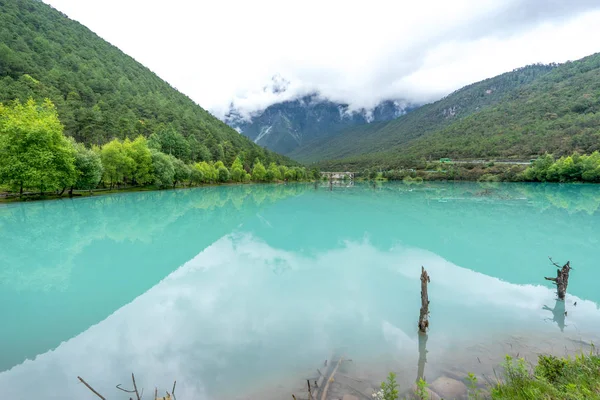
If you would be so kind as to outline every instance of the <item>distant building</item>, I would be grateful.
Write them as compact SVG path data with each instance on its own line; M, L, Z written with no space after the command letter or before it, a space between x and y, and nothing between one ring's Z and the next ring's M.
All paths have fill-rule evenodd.
M355 173L353 172L321 172L321 176L323 177L327 177L328 180L354 180Z

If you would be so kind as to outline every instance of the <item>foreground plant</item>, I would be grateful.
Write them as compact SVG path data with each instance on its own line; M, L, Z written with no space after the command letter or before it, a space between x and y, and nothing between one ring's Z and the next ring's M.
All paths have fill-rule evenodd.
M467 381L467 389L468 399L471 400L480 400L484 399L481 389L478 388L478 381L476 376L472 373L468 373L468 375L466 379Z
M418 382L417 383L417 387L416 394L420 400L429 400L430 396L429 395L428 388L428 384L423 378L419 378Z
M589 355L582 354L575 357L559 358L547 355L540 355L538 364L531 373L528 369L523 358L515 360L508 355L503 365L504 369L504 380L498 382L491 392L492 399L518 399L529 400L546 399L569 400L600 400L600 357L592 351Z
M381 390L373 394L372 397L377 400L398 400L399 395L398 385L396 381L396 373L390 372L387 379L387 382L381 382Z

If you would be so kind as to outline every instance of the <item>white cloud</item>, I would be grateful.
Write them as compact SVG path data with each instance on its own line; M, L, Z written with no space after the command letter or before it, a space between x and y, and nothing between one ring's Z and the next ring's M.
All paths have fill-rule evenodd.
M279 2L274 0L223 0L218 2L174 0L169 2L132 0L44 0L82 23L147 66L178 89L218 116L222 116L232 101L246 113L261 109L277 101L315 91L332 100L350 103L354 107L368 107L385 98L401 98L418 102L434 100L466 84L535 62L560 62L576 59L600 50L595 38L600 35L600 3L596 0L457 0L450 2L442 0L403 1L373 0L369 3L313 0ZM275 94L262 90L277 73L290 82L286 92Z

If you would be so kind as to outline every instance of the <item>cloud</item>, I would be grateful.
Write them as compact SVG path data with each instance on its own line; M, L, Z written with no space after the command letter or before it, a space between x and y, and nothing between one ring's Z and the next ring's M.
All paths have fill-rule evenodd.
M369 3L311 0L280 2L274 0L201 2L174 0L167 3L161 1L73 0L45 0L50 4L82 23L147 66L164 79L221 118L232 103L246 115L274 103L317 91L330 100L348 103L354 108L371 107L383 99L396 98L416 102L432 101L467 84L536 62L562 62L579 58L600 50L595 38L600 34L600 3L596 0L507 0L403 1L373 0ZM286 81L286 91L263 90L271 85L273 76Z

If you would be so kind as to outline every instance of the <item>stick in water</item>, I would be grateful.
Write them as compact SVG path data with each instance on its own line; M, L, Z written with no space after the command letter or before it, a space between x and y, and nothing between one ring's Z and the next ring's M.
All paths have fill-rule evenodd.
M78 379L90 390L100 398L104 400L107 400L101 395L94 389L82 378L78 376Z

